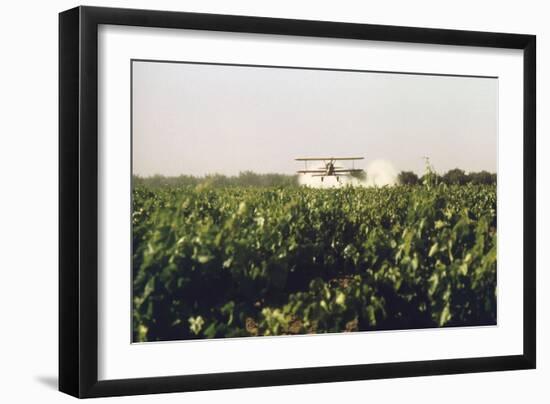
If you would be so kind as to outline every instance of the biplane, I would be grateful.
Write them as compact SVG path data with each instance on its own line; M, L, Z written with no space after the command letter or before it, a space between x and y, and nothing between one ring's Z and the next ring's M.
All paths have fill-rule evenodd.
M321 177L321 181L323 182L325 177L329 177L331 176L336 177L337 182L340 182L340 176L352 176L364 173L364 169L357 169L354 165L355 161L364 159L364 157L307 157L305 158L296 158L295 161L304 161L306 169L297 171L298 174L311 174L312 177ZM352 161L352 168L347 168L335 165L336 161ZM308 161L322 161L323 165L319 167L311 169L308 169Z

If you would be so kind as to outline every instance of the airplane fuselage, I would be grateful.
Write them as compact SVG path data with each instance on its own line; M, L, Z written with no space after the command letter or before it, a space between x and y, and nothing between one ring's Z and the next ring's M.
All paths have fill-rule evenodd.
M331 176L335 175L334 163L330 162L326 164L326 176Z

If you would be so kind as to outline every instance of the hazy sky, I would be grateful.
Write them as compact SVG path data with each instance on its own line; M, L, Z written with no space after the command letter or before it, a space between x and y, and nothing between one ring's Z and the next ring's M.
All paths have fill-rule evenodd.
M312 156L364 156L366 160L356 167L366 167L369 161L381 159L390 161L397 170L411 170L421 174L424 170L423 156L429 156L438 173L457 167L470 171L486 170L497 172L497 79L295 69L143 62L133 61L133 173L141 176L218 173L232 175L243 171L291 173L304 167L293 158Z

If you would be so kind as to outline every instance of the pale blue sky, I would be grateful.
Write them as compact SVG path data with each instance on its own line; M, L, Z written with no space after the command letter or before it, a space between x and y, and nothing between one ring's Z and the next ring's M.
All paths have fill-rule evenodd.
M133 172L141 176L222 173L230 176L242 171L292 173L303 166L293 160L300 156L365 156L364 167L369 161L381 159L390 161L397 170L411 170L421 174L424 169L423 156L429 156L437 171L443 172L456 167L469 171L487 170L497 172L497 146L498 80L494 78L477 78L273 68L133 61Z

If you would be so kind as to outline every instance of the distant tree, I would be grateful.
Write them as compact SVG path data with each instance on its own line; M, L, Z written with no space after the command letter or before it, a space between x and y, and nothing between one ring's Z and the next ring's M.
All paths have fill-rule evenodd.
M414 185L418 184L420 180L418 176L418 175L411 171L401 171L398 175L397 179L400 185Z
M442 177L442 181L447 184L450 185L462 185L466 184L469 180L468 176L466 175L465 171L457 168L450 170L445 174Z
M238 176L234 181L235 182L239 183L239 185L250 186L261 186L262 184L262 176L251 171L243 171L245 172L240 172Z
M228 177L224 175L216 173L217 174L210 174L205 176L203 181L199 183L214 187L225 187L230 185L230 181Z
M476 184L496 184L496 174L490 173L486 171L483 171L479 172L472 172L468 174L468 178L471 183Z

